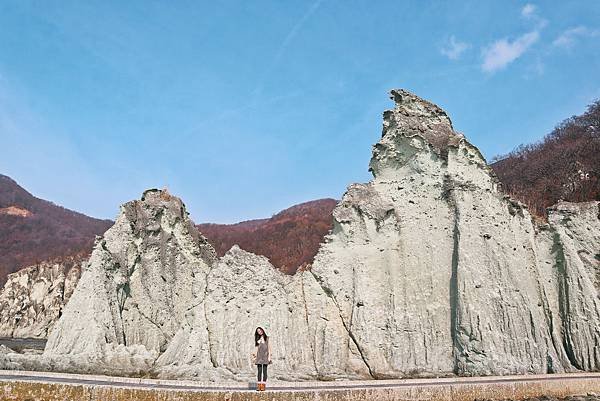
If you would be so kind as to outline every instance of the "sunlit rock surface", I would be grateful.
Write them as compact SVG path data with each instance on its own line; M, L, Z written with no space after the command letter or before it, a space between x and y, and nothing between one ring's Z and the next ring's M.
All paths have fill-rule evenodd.
M8 276L7 281L0 291L0 337L41 338L46 338L50 330L61 315L66 304L74 290L80 276L83 259L74 257L59 261L46 261L20 270Z
M83 271L81 279L62 316L49 336L44 356L49 357L67 355L86 355L92 359L105 353L106 348L116 353L115 346L141 348L134 351L136 355L145 353L144 362L151 356L155 359L164 352L184 321L190 318L190 308L202 298L205 292L208 267L215 259L214 251L199 234L189 218L181 200L163 191L151 190L145 192L141 200L130 202L122 206L121 211L115 223L96 244L89 261Z
M375 178L370 183L351 186L334 212L334 231L315 259L312 272L333 300L370 373L376 378L452 373L464 375L559 372L577 369L596 370L600 367L600 313L597 278L600 227L598 217L598 203L559 205L546 227L537 227L525 208L498 192L496 179L478 150L453 130L450 120L440 108L402 90L392 92L396 107L384 113L383 138L375 145L370 166Z

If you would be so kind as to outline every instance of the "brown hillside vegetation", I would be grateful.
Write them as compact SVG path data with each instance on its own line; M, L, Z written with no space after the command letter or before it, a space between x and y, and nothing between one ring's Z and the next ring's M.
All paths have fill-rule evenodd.
M275 267L288 274L294 274L299 268L311 263L318 250L319 245L332 227L333 222L332 211L338 201L332 199L322 199L300 204L287 209L268 219L253 220L230 225L218 224L199 224L198 228L215 248L219 256L224 255L235 243L247 251L266 256Z
M529 206L532 213L541 217L546 216L546 209L561 200L576 202L600 200L600 101L596 101L589 106L584 114L566 119L538 143L520 146L510 153L500 157L491 165L502 183L504 191Z
M45 260L66 258L73 256L87 255L91 250L95 236L103 234L105 230L112 225L112 221L95 219L59 206L47 201L36 198L7 176L0 175L0 286L4 283L7 275L19 269Z

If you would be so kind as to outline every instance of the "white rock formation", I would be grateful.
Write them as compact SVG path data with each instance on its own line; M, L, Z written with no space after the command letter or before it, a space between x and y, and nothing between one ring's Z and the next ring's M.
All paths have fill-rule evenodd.
M375 178L369 184L351 186L334 212L334 231L315 259L311 272L331 295L371 374L377 378L422 374L507 374L570 370L574 368L597 369L600 365L599 351L600 317L597 287L576 288L574 278L568 298L577 297L587 317L574 310L567 315L580 330L569 330L569 326L549 319L548 299L542 288L549 281L554 287L561 267L551 246L543 241L544 258L539 261L540 249L531 217L523 207L498 193L496 180L479 151L453 130L450 120L440 108L404 91L392 91L397 107L385 113L382 140L375 146L370 166ZM571 252L574 273L589 282L594 269L583 272L581 251L586 234L597 239L587 242L586 256L598 252L600 228L596 217L594 221L578 220L579 239ZM565 345L576 343L583 363L566 357ZM563 230L561 223L551 216L550 230L553 238ZM552 341L552 331L570 335L562 341ZM588 257L588 265L599 265ZM582 206L571 205L576 211Z
M560 363L569 370L573 368L591 371L600 371L600 202L573 203L561 202L549 211L549 224L540 228L537 237L538 243L537 254L541 280L542 305L551 334L550 340L558 351L559 361L552 361L556 364Z
M440 108L403 90L392 91L395 108L384 113L383 136L374 148L370 166L374 176L370 183L351 185L334 212L334 228L319 250L311 269L289 277L272 268L268 260L233 247L220 261L191 223L180 200L160 191L147 191L141 200L125 204L115 225L97 243L76 290L52 332L43 358L5 354L0 365L76 370L120 373L153 371L163 377L194 377L207 380L245 380L255 375L250 360L255 326L263 326L271 336L274 355L271 377L288 380L447 375L475 375L600 370L600 203L559 204L551 211L547 225L536 224L524 207L498 192L497 181L478 150L453 130L449 117Z
M83 258L73 257L58 261L46 261L20 270L9 275L4 286L0 291L0 337L46 338L49 331L60 316L79 279Z
M215 260L214 251L200 235L189 219L182 201L164 191L149 190L144 193L141 201L132 201L122 206L120 215L115 223L96 244L88 263L84 268L80 281L61 318L49 336L45 356L50 357L60 355L82 355L95 356L102 355L109 346L112 350L115 346L142 346L155 357L164 352L184 321L188 318L189 309L204 296L209 265Z
M217 369L223 376L233 378L252 377L255 373L251 367L251 354L254 350L253 335L257 326L262 326L269 335L273 350L273 369L280 378L293 379L308 379L316 375L308 332L308 325L301 278L285 275L271 265L267 258L249 253L235 246L213 266L208 275L206 293L202 303L194 306L196 316L200 315L205 318L194 322L207 325L199 327L202 331L208 330L208 337L204 340L210 355L210 369ZM159 360L159 364L170 363L173 366L162 368L163 375L169 376L203 374L199 369L207 369L203 363L198 364L196 359L190 353L204 343L194 338L191 342L173 343L170 348L176 348L177 352L170 356L168 361L163 357Z

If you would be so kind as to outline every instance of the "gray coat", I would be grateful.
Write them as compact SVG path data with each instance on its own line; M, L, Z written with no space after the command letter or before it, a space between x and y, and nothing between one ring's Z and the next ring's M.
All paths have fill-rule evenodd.
M256 350L256 356L255 363L256 365L263 364L269 364L270 362L270 349L268 341L260 341L259 339L259 343Z

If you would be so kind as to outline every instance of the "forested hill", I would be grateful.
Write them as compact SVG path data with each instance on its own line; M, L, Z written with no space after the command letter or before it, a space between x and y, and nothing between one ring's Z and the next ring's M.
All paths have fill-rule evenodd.
M561 200L576 202L600 200L600 99L590 105L583 114L566 119L540 141L534 144L522 145L506 155L497 157L491 165L502 183L505 192L528 205L532 213L544 218L546 209Z
M99 220L71 210L56 205L51 202L37 198L20 186L8 176L0 175L0 285L5 282L6 275L23 267L42 261L86 255L91 251L95 235L102 235L113 223L109 220Z

